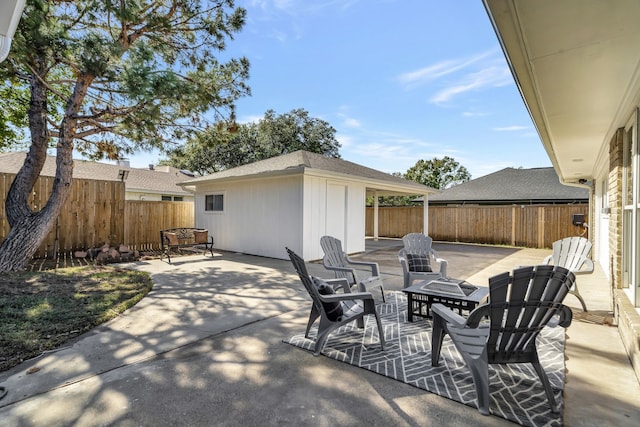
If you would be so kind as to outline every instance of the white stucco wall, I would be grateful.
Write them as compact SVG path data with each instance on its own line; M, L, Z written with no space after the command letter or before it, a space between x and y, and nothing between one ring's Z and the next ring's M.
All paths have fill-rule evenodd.
M323 255L319 242L323 235L330 234L331 228L343 223L344 233L334 236L342 239L345 250L349 253L362 252L365 248L365 186L361 183L337 180L321 176L294 175L232 182L201 184L197 186L195 202L195 225L209 230L215 241L215 247L224 250L283 259L288 259L285 247L289 247L308 261L321 259ZM205 198L206 194L224 194L224 212L205 212ZM327 201L332 194L335 199Z
M224 250L283 259L287 258L285 246L289 247L296 252L300 252L301 209L302 199L300 176L225 183L200 185L197 190L195 205L195 226L208 229L215 240L215 247ZM224 194L224 212L205 212L205 198L206 194Z

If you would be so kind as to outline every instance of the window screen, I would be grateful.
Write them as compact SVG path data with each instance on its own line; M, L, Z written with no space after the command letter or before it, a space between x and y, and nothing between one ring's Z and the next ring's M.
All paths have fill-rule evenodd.
M224 198L222 194L214 194L210 195L205 195L205 211L220 212L224 211Z

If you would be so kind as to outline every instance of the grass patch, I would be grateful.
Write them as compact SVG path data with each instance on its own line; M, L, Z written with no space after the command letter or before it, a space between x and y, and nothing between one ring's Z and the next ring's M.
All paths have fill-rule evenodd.
M71 339L115 317L141 300L152 289L152 282L148 273L127 270L110 266L85 266L38 272L19 272L0 275L0 371L6 370L45 351L55 349Z

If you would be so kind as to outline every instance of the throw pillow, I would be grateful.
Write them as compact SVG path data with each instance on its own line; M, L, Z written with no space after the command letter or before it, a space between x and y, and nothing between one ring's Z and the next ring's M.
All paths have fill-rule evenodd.
M334 321L339 321L344 313L342 305L340 302L322 302L322 304L329 320ZM330 295L335 294L333 287L321 279L316 277L312 277L313 282L316 288L321 295Z
M406 256L408 264L409 271L414 272L432 272L432 269L430 265L430 261L428 256L413 254L407 254Z
M204 244L208 243L208 230L195 230L193 232L195 244Z
M171 245L178 245L179 243L176 233L169 232L165 232L163 233L168 242L168 244Z

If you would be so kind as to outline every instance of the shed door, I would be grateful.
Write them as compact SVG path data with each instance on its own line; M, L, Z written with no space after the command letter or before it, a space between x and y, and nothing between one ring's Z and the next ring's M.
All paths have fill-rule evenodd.
M345 240L346 232L347 202L346 203L347 191L347 186L343 184L331 183L327 183L327 190L326 217L326 234L337 238L341 240L343 244L343 249L347 247Z

